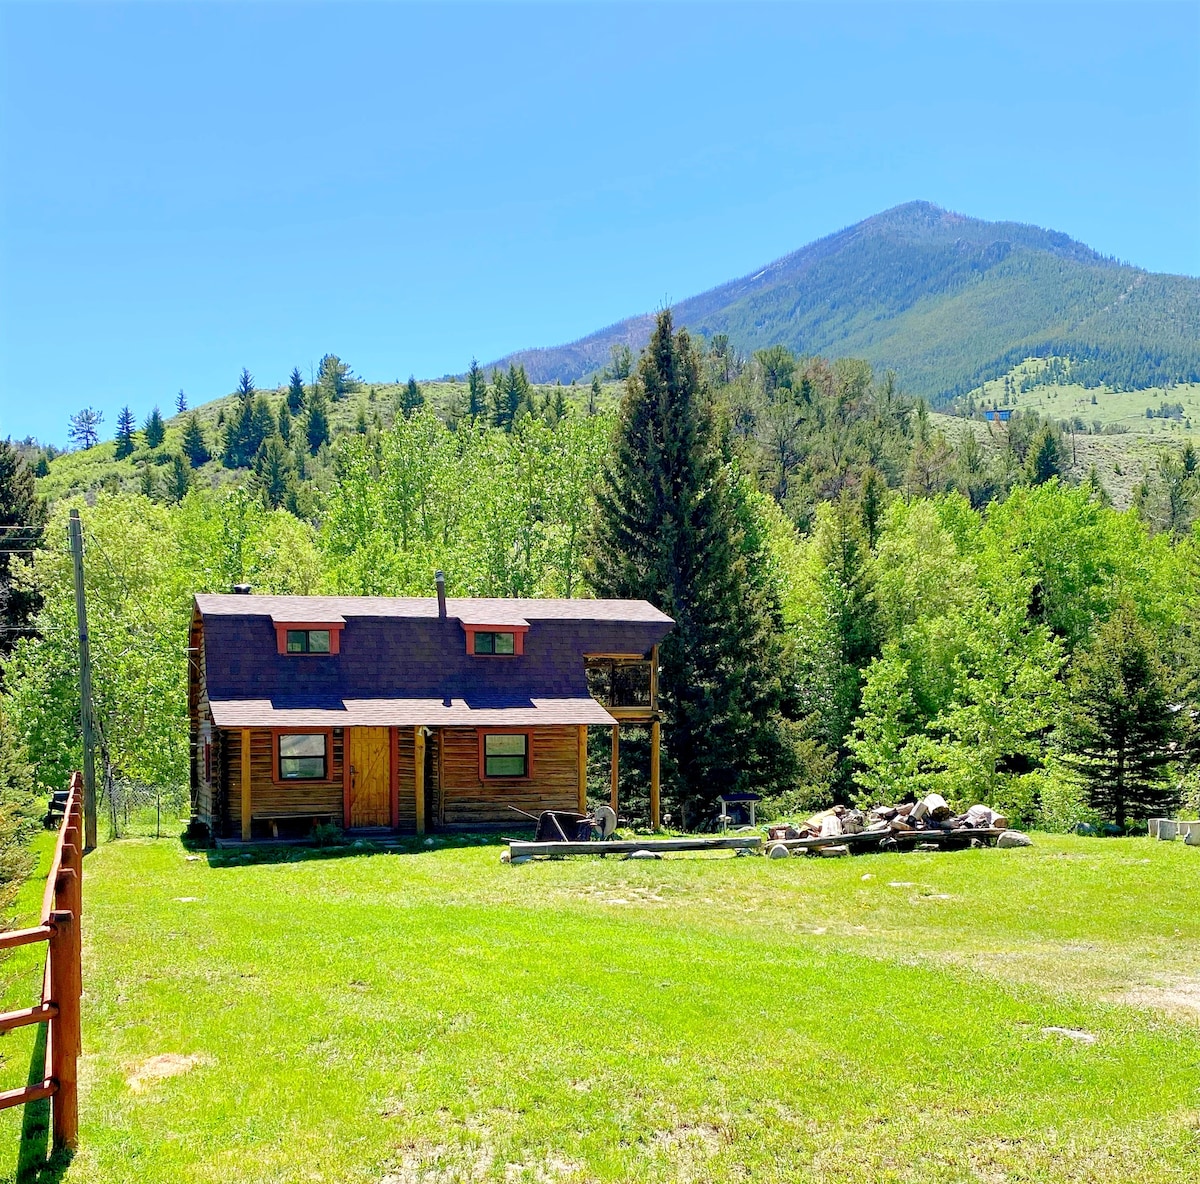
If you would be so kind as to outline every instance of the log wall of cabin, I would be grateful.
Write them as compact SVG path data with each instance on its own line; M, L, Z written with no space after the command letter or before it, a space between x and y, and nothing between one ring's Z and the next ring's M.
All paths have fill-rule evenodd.
M330 814L336 824L341 825L343 818L343 729L333 729L328 778L322 781L294 781L275 783L273 770L274 736L270 728L250 728L250 811L252 818L272 814L299 813ZM241 831L243 773L242 766L242 730L222 731L224 783L223 812L224 833L237 838Z
M440 824L449 827L520 825L520 819L508 806L534 813L547 809L576 810L578 803L578 727L568 725L532 727L532 777L528 779L481 779L479 775L479 731L473 728L440 728L441 751Z

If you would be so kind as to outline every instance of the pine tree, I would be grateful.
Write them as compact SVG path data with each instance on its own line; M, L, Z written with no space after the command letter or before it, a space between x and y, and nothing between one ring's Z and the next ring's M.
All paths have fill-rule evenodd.
M247 464L252 461L264 441L277 433L277 422L266 395L258 394L252 404L246 443Z
M103 413L90 407L86 407L68 418L68 437L71 442L81 449L91 448L99 442L99 428L103 420Z
M360 435L367 435L369 430L369 425L367 415L366 405L360 401L357 408L355 423L355 432Z
M30 581L13 579L16 569L26 567L33 557L31 553L23 553L26 547L32 551L41 545L47 514L46 507L37 494L34 474L9 440L0 439L0 576L0 655L8 654L21 636L31 636L33 623L42 604L41 595ZM0 682L3 675L3 667L0 663Z
M471 365L467 376L468 396L466 414L473 422L485 413L487 399L487 386L486 381L476 359L472 358Z
M285 398L280 405L277 418L278 422L278 434L285 444L290 443L292 431L292 416L290 412L288 400Z
M265 506L270 509L282 507L292 494L295 481L291 454L279 436L275 435L265 441L259 450L254 463L254 473L251 484L261 497Z
M256 391L253 377L245 367L239 377L238 385L236 393L242 400L247 402L252 399Z
M130 456L135 448L134 434L136 430L136 422L132 412L128 406L123 406L118 414L115 439L116 443L115 458L119 460Z
M1156 654L1152 637L1137 619L1133 608L1125 603L1100 628L1091 647L1078 656L1069 689L1069 706L1057 733L1065 763L1081 780L1091 805L1122 828L1130 821L1158 813L1168 814L1179 806L1179 792L1166 773L1175 741L1179 739L1177 717L1168 700L1165 671Z
M186 396L184 390L180 387L176 400L176 412L181 414L187 410L188 405Z
M183 500L192 485L193 476L191 467L186 456L181 453L173 453L165 469L163 479L163 492L168 502L177 503Z
M298 367L294 367L289 379L289 385L286 400L290 414L294 417L298 417L304 408L306 395L304 381Z
M323 444L327 444L330 439L330 430L323 392L318 388L308 400L308 411L305 428L306 437L309 453L315 456Z
M331 402L338 402L357 388L357 383L352 374L349 365L341 361L336 355L326 354L321 360L318 380L318 384Z
M661 648L659 690L664 736L664 798L682 811L685 825L698 826L710 817L720 793L745 788L771 791L789 782L796 765L779 716L778 610L765 575L764 544L746 530L747 512L738 484L715 444L711 415L701 386L699 363L686 330L674 335L670 312L660 313L655 331L622 400L613 454L603 471L589 546L589 581L597 596L646 598L677 621Z
M139 489L143 496L154 499L156 491L156 485L154 467L147 462L143 462L139 469Z
M1048 423L1035 439L1029 455L1028 470L1029 480L1032 485L1043 484L1053 478L1060 476L1066 471L1067 463L1061 432Z
M165 438L165 424L159 408L155 405L143 426L147 447L155 449L161 446Z
M197 468L209 461L211 457L197 414L194 410L185 422L181 440L181 448L193 468Z
M598 375L593 377L590 389L587 407L587 413L589 417L597 415L598 410L598 406L601 395L601 387Z
M398 409L404 418L409 418L425 404L425 397L414 377L410 375L406 385L402 388L398 402Z

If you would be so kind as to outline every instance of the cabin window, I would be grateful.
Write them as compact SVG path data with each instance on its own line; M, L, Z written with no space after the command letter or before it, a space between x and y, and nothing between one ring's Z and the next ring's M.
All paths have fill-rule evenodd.
M306 734L279 734L278 739L278 768L280 780L327 780L328 753L326 733L310 733Z
M288 654L327 654L331 652L330 629L288 629L286 636L286 648Z
M511 632L503 632L488 631L474 633L474 654L479 655L515 655L515 634Z
M485 778L526 778L529 774L529 737L527 733L484 733L482 740L482 773Z

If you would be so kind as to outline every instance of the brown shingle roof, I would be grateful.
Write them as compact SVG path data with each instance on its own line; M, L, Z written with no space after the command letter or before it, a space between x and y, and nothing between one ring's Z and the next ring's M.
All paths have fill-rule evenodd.
M278 622L289 620L301 622L332 621L354 617L427 619L438 617L437 598L310 596L267 596L228 594L196 594L196 604L204 616L267 616ZM479 598L447 598L447 611L449 618L483 624L514 624L540 620L671 623L671 619L644 600Z

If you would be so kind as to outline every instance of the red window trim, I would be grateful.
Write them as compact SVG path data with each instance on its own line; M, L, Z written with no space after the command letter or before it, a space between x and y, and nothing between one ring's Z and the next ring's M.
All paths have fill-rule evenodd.
M481 782L527 782L533 780L534 770L534 750L532 729L523 727L494 727L477 729L478 742L479 778ZM500 734L523 734L526 738L526 775L522 777L510 776L488 776L485 771L485 736Z
M302 657L326 657L340 653L340 635L345 623L313 622L274 622L277 638L277 653L293 658ZM328 654L314 653L289 653L287 649L287 634L288 630L328 630L330 634L330 649Z
M307 785L326 786L340 784L342 777L334 777L333 729L321 727L296 727L274 727L270 728L272 755L272 783L276 786L286 786ZM298 734L324 734L326 738L326 779L315 779L281 778L279 767L279 736Z
M484 658L512 658L523 654L524 636L530 626L519 626L503 624L494 625L474 624L463 624L466 635L466 651L469 656ZM514 654L475 654L474 641L476 632L501 633L512 633L514 637Z

